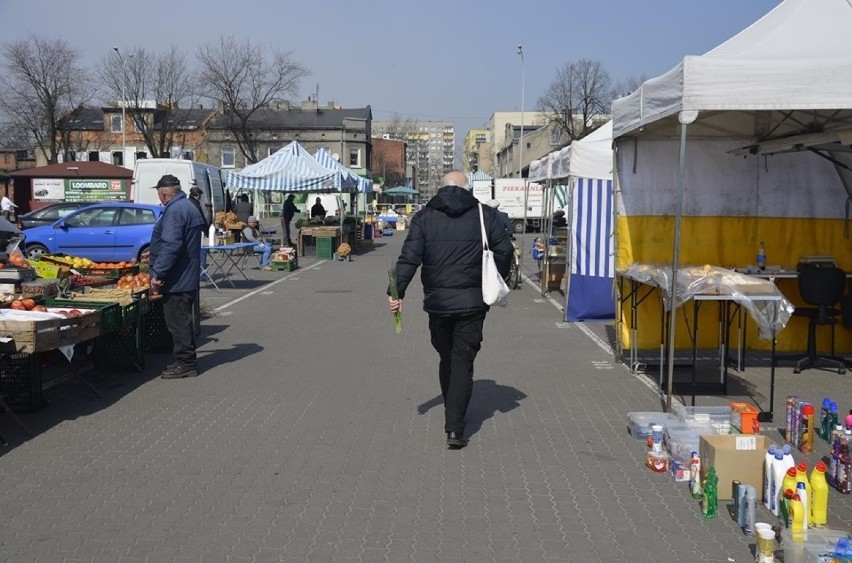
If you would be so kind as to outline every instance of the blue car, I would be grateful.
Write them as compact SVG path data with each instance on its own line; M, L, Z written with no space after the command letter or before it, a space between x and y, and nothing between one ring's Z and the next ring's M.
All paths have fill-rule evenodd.
M154 226L164 209L158 205L110 202L90 205L68 215L48 225L25 230L25 245L27 258L36 259L43 255L60 253L89 259L95 262L113 262L138 260L150 244Z

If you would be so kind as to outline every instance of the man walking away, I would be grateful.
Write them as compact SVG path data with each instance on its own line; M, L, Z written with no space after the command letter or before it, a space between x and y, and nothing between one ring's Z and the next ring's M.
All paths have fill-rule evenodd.
M483 302L481 283L482 241L478 200L467 190L467 179L464 173L455 170L443 177L442 186L425 207L414 215L395 269L399 299L388 298L391 312L401 311L406 289L420 265L424 296L423 308L428 314L432 344L439 356L439 380L445 407L445 429L448 446L452 449L462 448L469 442L464 433L466 412L471 398L473 383L473 364L482 342L484 320L490 307ZM492 208L483 205L484 222L489 244L499 271L505 278L509 271L513 247L501 220Z
M293 201L295 197L294 193L287 196L287 197L283 205L281 219L283 231L286 238L286 246L294 246L291 237L290 224L295 214L298 210Z
M200 285L200 256L201 232L206 222L203 216L182 190L179 179L171 174L163 175L155 187L160 201L165 207L160 218L154 227L149 254L149 269L151 277L151 287L163 294L163 310L166 324L173 338L173 351L176 362L167 366L161 375L164 380L198 376L192 314L194 303L197 298Z

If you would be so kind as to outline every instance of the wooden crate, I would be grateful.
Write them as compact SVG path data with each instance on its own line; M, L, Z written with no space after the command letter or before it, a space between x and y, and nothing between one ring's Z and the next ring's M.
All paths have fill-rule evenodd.
M102 322L101 312L97 310L89 310L79 309L86 314L81 316L57 319L31 320L33 321L0 319L0 337L10 337L12 341L0 343L0 352L15 353L32 353L52 350L64 345L74 344L95 338L101 334Z

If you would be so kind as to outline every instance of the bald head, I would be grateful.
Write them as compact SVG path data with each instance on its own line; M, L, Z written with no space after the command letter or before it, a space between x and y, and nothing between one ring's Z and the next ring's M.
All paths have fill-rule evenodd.
M468 181L466 175L459 171L453 171L446 174L442 179L442 186L455 186L467 189L468 185Z

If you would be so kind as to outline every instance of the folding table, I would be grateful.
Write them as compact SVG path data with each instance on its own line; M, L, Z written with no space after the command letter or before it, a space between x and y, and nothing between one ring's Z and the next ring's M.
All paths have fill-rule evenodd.
M208 268L202 272L202 276L206 276L214 285L219 290L218 286L212 279L217 273L222 275L222 280L227 281L236 289L236 286L231 278L231 273L235 270L248 282L248 278L243 271L240 265L239 260L247 248L252 248L255 243L245 242L220 245L202 246L202 249L206 250L208 254Z

